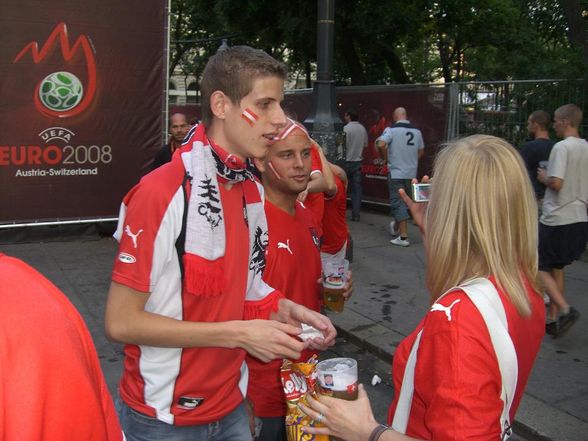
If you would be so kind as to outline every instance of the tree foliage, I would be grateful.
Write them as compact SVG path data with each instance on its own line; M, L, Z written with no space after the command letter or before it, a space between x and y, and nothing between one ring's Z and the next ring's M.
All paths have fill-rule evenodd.
M335 7L335 81L342 85L380 84L443 81L527 79L531 78L576 78L585 76L588 63L588 0L415 0L411 2L395 0L337 0ZM288 64L292 78L301 80L309 88L316 68L317 2L306 0L295 2L280 0L252 0L245 2L230 0L172 0L171 21L170 72L179 70L199 77L206 59L220 46L220 38L229 36L229 44L248 44L262 49Z

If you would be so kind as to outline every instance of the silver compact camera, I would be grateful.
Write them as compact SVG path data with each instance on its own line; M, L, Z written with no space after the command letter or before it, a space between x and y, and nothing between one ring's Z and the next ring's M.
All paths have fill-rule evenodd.
M429 200L431 188L431 184L427 183L413 183L413 200L416 202L428 202Z

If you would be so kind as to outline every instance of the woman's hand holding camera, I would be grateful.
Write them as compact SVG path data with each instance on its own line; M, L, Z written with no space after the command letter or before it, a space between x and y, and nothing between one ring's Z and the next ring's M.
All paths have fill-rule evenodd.
M423 235L425 234L425 220L426 210L429 203L417 202L413 201L409 195L403 189L399 189L399 193L402 199L410 210L413 219ZM431 183L430 177L426 175L422 177L421 183L425 183L427 184ZM418 183L418 179L413 179L412 182L414 184Z

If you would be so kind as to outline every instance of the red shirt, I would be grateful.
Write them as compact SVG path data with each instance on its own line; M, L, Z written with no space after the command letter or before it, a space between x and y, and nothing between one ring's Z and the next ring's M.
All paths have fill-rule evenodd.
M318 193L309 193L303 204L312 212L319 236L320 239L323 234L322 220L323 220L325 200L323 192ZM313 144L311 151L312 164L311 167L311 175L314 173L322 173L322 165L319 154L315 145Z
M451 322L443 311L430 311L412 334L402 341L395 353L393 363L394 388L398 396L407 360L418 332L425 326L418 351L414 382L414 395L406 434L419 439L440 441L472 439L494 441L500 439L500 420L503 404L500 398L501 378L497 360L486 325L480 313L464 292L459 290L446 295L439 303L449 307L455 300L460 299L451 309ZM516 391L510 414L513 421L544 334L545 324L545 309L542 297L533 292L529 286L528 291L532 313L528 318L521 317L502 291L497 288L505 309L509 331L518 357L518 379ZM392 421L398 397L396 397L389 411L389 422Z
M230 191L219 185L225 223L226 243L224 267L228 281L226 292L214 297L189 295L181 290L181 275L175 243L181 229L184 201L181 183L185 172L180 157L176 156L169 162L148 175L125 197L117 233L120 237L119 254L114 266L112 280L150 295L145 310L180 320L200 322L218 322L244 319L248 261L248 229L243 217L243 183L235 184ZM238 386L241 379L241 367L245 358L245 350L210 347L200 348L165 348L131 345L126 345L124 371L120 386L120 395L127 404L138 411L174 425L187 425L204 424L217 421L228 414L242 402L243 396ZM185 406L186 400L203 398L196 407Z
M321 264L318 246L318 236L315 224L310 211L297 202L295 216L290 215L266 200L265 209L268 224L269 240L266 256L266 266L263 277L266 283L285 294L288 299L319 312L322 301L320 287L317 281L321 275ZM247 396L253 402L256 415L262 417L277 417L285 415L286 405L280 375L281 360L275 360L269 363L263 363L257 359L247 356L250 375ZM305 361L314 353L307 350L300 359Z
M323 234L321 246L321 251L325 253L334 254L341 250L348 238L348 228L346 218L346 191L344 183L337 175L334 176L337 189L337 193L331 198L325 198L325 207L322 224L323 226Z
M68 439L91 440L122 440L122 433L114 407L104 379L92 339L81 316L60 290L34 269L17 259L0 254L0 297L2 301L2 311L0 315L0 400L0 438L8 440L64 440Z

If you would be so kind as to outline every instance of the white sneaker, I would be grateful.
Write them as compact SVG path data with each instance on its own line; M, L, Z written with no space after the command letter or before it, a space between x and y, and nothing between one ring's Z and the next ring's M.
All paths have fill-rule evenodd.
M390 240L390 243L394 245L404 247L408 247L410 244L411 243L407 240L409 239L403 239L399 236L394 239Z
M398 227L395 221L396 220L392 220L389 225L389 231L392 236L398 236Z

